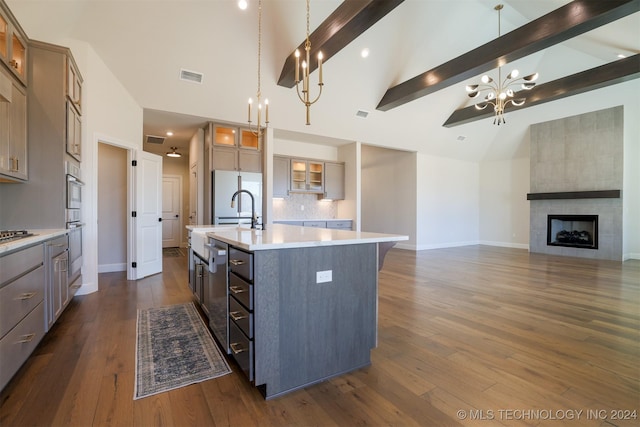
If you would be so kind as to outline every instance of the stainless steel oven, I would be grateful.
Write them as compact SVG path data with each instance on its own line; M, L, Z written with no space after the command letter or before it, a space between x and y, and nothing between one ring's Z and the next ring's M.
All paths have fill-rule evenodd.
M70 291L74 292L82 284L80 279L82 263L82 231L83 225L81 217L82 199L82 188L84 184L81 179L80 172L80 168L71 162L66 162L66 169L67 195L66 214L66 228L69 229L68 236L69 241L68 264L68 282L70 286Z

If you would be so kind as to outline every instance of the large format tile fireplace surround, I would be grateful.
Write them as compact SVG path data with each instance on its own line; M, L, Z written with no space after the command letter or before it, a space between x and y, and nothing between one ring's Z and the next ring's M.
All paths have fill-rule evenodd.
M530 201L530 251L550 254L622 261L623 255L623 106L608 109L538 124L532 125L530 152L531 156L530 183L531 192L526 196Z

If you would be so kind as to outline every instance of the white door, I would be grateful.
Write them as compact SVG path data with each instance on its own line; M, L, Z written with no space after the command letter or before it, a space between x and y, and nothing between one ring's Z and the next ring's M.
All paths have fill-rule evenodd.
M190 180L189 195L190 203L189 224L194 225L198 224L198 183L197 164L191 165L190 174Z
M164 175L162 185L162 248L175 247L179 247L181 242L182 220L180 212L182 201L182 177L178 175Z
M136 278L139 279L162 271L162 157L157 155L142 151L137 151L137 166L133 168L136 185L135 209L136 213L136 231L135 248L137 271Z

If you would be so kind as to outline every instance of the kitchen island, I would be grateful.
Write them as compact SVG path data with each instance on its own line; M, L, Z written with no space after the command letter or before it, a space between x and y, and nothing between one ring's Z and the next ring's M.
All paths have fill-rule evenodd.
M228 349L252 383L269 399L371 364L370 353L377 341L377 289L381 247L388 248L398 241L407 240L407 236L304 227L275 224L264 230L255 230L244 228L215 228L207 233L211 247L227 247L228 321Z

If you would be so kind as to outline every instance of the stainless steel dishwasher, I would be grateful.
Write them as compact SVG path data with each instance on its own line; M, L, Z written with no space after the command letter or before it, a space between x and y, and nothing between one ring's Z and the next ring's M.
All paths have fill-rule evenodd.
M229 346L228 315L228 288L227 284L228 276L227 271L228 269L227 264L228 244L209 237L209 243L206 245L209 250L209 257L208 264L209 274L207 300L206 304L208 309L209 321L209 327L213 332L216 339L227 354L230 352Z

